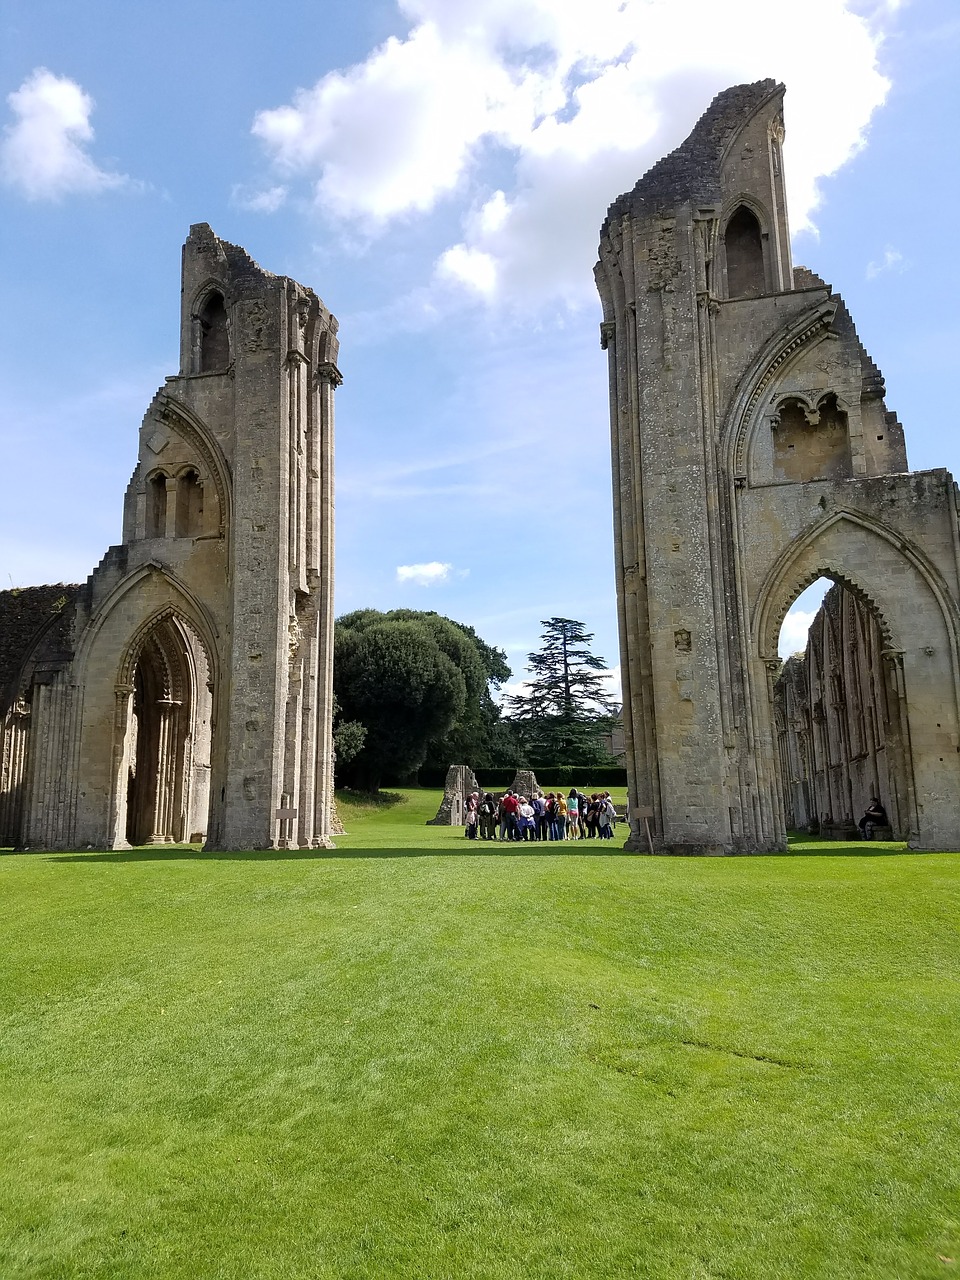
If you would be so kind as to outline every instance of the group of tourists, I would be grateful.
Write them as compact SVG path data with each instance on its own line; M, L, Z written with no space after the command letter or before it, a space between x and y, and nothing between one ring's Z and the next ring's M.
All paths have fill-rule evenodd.
M561 791L544 793L537 791L528 798L511 790L497 798L491 793L472 793L466 800L466 836L471 839L510 841L552 841L594 838L612 839L617 815L608 791L587 795L572 787L565 797Z

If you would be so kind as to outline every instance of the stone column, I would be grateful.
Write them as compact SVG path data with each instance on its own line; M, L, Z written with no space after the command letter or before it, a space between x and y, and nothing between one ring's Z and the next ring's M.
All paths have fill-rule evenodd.
M167 478L165 482L166 496L164 534L165 538L174 538L176 534L176 513L178 481L174 478Z
M115 688L115 697L112 766L112 786L109 815L110 844L112 848L129 848L126 836L127 814L127 776L130 754L130 734L133 696L136 688L131 684L118 684Z
M153 831L149 843L174 843L176 838L171 828L175 817L177 737L180 703L171 699L160 699L157 704L160 709L159 715Z

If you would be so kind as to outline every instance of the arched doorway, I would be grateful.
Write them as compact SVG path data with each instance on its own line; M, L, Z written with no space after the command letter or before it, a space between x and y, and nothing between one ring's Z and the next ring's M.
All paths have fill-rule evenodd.
M155 620L133 645L126 667L129 677L120 685L127 702L119 791L118 842L133 845L204 840L209 806L213 691L209 658L198 633L178 614L170 610Z
M831 745L822 758L836 762L838 776L818 817L858 819L860 803L874 782L886 793L881 795L897 836L919 848L953 848L956 841L955 771L957 766L960 695L957 660L957 619L954 606L944 594L937 574L917 544L872 516L847 510L829 513L790 542L768 568L753 597L752 684L759 695L764 666L767 698L757 697L758 786L772 801L771 818L776 834L785 836L789 808L778 758L775 685L781 665L776 646L784 615L801 590L823 576L840 585L828 648L822 649L813 705L819 702L820 728L811 724L811 734L822 733ZM769 520L773 505L764 505Z
M900 675L883 619L873 603L840 582L821 577L797 597L781 625L779 651L783 664L772 683L773 711L785 828L837 837L857 838L857 822L876 798L882 803L895 838L905 838L911 827L912 762Z

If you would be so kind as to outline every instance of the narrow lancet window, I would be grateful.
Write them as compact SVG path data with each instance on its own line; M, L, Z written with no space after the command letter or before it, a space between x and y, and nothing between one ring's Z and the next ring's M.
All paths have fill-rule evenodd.
M203 489L197 472L191 469L183 474L178 481L176 500L176 537L196 537L202 530L203 502Z
M230 353L227 314L222 294L215 292L208 296L199 314L200 336L200 373L225 371L228 366Z
M755 215L742 205L728 221L724 239L726 255L728 297L733 298L761 295L765 289L763 250L760 225Z
M145 536L149 538L164 537L166 533L167 477L162 473L158 473L148 480L146 495Z

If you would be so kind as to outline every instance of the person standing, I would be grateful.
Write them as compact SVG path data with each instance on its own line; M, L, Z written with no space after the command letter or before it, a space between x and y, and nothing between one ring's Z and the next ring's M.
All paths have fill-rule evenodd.
M577 788L571 788L567 798L567 833L570 838L576 840L579 835L579 802Z
M480 838L484 840L495 840L497 823L497 805L491 793L485 793L481 802L479 810Z
M546 803L542 792L538 791L531 800L536 824L537 841L546 841L548 834L548 821L546 811Z
M558 839L565 840L567 836L567 817L568 813L566 799L559 790L556 797L557 811L557 821Z
M503 800L503 805L507 821L507 837L511 842L520 840L520 834L517 815L519 807L519 801L514 791L508 791ZM503 839L502 830L501 825L501 839Z
M536 841L536 829L534 809L526 797L520 797L520 802L518 810L518 821L523 841Z
M586 812L587 830L590 838L596 838L598 834L599 802L599 798L596 793L592 793L587 806Z
M558 839L557 826L557 809L555 793L551 792L547 794L546 805L546 814L548 822L548 830L549 838L552 842Z

